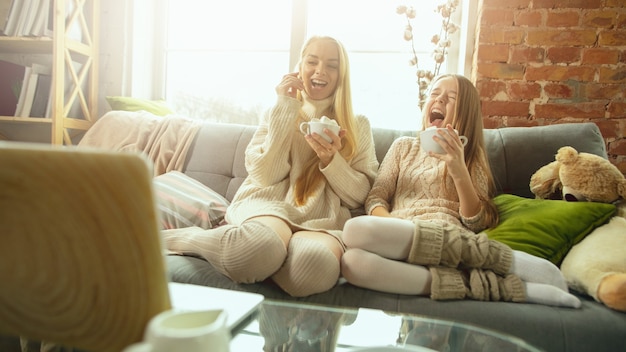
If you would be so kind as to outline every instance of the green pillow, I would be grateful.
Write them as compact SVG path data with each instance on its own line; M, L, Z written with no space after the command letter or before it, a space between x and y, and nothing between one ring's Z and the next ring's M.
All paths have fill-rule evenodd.
M164 100L152 100L119 96L107 96L106 99L112 110L133 111L146 111L158 116L163 116L175 113L169 108Z
M570 202L559 200L530 199L508 194L501 194L493 199L499 211L500 221L496 227L486 230L488 237L506 244L516 250L523 251L548 260L555 264L559 265L572 246L578 243L595 228L602 225L610 219L616 211L616 206L612 204L589 202Z

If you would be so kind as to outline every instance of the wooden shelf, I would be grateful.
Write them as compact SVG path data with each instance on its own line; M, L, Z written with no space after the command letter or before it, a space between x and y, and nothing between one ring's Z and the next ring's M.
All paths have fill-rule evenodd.
M25 124L29 124L52 123L52 118L44 118L26 117L4 116L0 116L0 122L6 123Z
M98 56L98 47L96 38L99 38L99 0L51 0L53 14L53 33L51 37L12 37L0 36L0 59L24 65L35 63L43 63L52 67L51 114L49 118L0 116L0 140L17 140L38 141L55 144L74 144L76 137L90 128L97 118ZM75 38L77 27L80 39Z

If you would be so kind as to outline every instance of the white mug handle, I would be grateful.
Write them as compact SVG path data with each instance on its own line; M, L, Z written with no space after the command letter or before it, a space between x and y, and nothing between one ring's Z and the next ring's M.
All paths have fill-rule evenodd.
M463 146L466 146L468 142L468 140L466 136L459 136L459 137L461 141Z
M301 134L302 133L306 135L310 134L310 127L308 122L302 122L299 127L300 127Z

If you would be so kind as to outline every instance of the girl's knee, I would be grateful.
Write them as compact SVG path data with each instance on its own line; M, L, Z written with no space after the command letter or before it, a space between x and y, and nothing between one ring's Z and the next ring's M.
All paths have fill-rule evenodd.
M359 217L351 218L346 222L344 226L342 235L342 239L344 243L347 247L358 247L362 241L364 236L368 235L368 229L371 227L367 225L367 219L364 215Z

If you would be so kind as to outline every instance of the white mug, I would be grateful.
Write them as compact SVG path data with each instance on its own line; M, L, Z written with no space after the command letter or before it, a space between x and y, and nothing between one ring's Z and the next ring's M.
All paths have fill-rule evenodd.
M226 325L227 313L221 309L211 310L191 311L169 310L161 313L150 320L146 329L143 341L129 346L122 352L168 352L175 351L198 352L230 352L230 332Z
M304 122L300 124L300 131L304 134L309 134L316 133L323 137L327 142L332 143L331 137L324 133L324 128L328 129L333 133L337 135L339 133L340 127L335 124L323 123L325 122L310 121L312 122Z
M438 128L432 127L428 128L420 133L420 148L427 153L431 151L438 154L444 154L445 152L441 146L432 137L437 134L439 130L443 130L447 133L447 128ZM463 136L459 136L463 146L466 146L468 141L467 137ZM458 134L458 131L454 130L457 134Z

